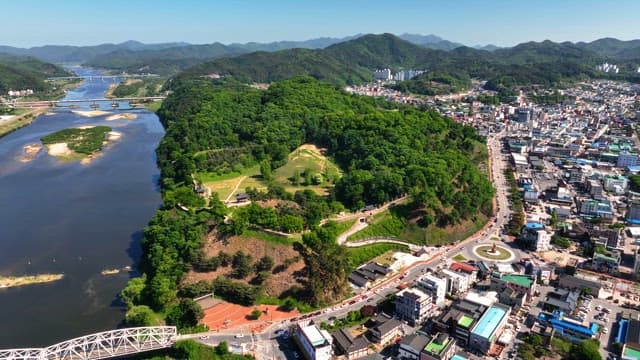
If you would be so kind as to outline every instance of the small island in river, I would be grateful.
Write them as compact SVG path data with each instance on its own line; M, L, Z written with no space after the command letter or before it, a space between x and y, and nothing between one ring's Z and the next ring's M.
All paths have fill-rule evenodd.
M41 274L39 275L34 275L14 277L6 277L0 276L0 288L6 288L22 286L34 284L53 282L61 279L65 276L62 274Z
M85 163L101 150L108 141L115 140L119 138L121 134L112 131L111 127L105 126L86 126L82 127L64 129L45 136L41 140L46 147L49 155L54 156L64 161L76 161L81 160Z

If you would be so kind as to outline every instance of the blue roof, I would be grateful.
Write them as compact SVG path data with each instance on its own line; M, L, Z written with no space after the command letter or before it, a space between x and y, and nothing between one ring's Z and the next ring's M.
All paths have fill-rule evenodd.
M500 307L492 306L485 313L480 319L472 331L472 333L484 338L489 339L493 334L501 321L506 315L506 311Z
M620 343L624 343L626 339L626 336L628 324L628 320L622 319L624 320L620 320L617 334L616 338L616 342Z
M627 221L628 222L632 224L636 225L640 224L640 219L638 219L628 218Z
M569 329L573 331L590 337L594 335L597 331L599 325L592 323L590 328L562 320L552 319L550 322L554 329L560 330Z
M456 354L450 359L453 360L468 360L468 359L460 355Z
M529 229L542 229L545 227L541 224L536 222L527 222L525 226Z

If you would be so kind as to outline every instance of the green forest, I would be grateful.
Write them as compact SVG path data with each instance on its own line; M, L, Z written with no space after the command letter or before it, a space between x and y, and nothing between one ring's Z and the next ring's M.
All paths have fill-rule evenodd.
M31 89L38 95L38 93L53 93L55 89L51 85L43 81L49 77L62 76L70 76L71 74L56 65L46 63L31 57L15 56L3 54L0 53L0 94L5 94L10 90L16 90Z
M339 233L338 226L319 227L320 220L344 208L359 210L366 205L379 205L404 195L410 194L411 216L423 226L433 224L444 226L475 218L479 212L490 214L494 189L473 159L479 160L478 150L485 146L473 128L456 123L433 112L425 112L412 107L349 94L330 84L308 77L297 78L272 84L266 92L230 81L183 80L158 111L166 133L157 151L165 202L143 233L141 269L145 274L144 282L137 279L125 289L127 302L132 307L147 305L157 312L180 314L167 321L195 327L193 311L178 300L181 296L196 296L211 290L228 299L250 305L260 298L260 286L249 285L222 278L181 289L179 284L191 268L219 266L230 259L205 259L202 255L205 234L215 230L219 236L242 234L252 226L289 232L311 229L294 246L304 261L307 280L304 288L293 288L285 295L315 306L332 303L346 294L348 273L352 268L347 251L334 241ZM302 144L313 144L327 149L327 154L344 172L328 195L321 196L308 189L291 194L280 185L271 182L267 190L246 189L254 200L274 199L290 206L262 207L254 204L235 211L224 221L229 211L216 195L206 201L194 193L192 174L209 170L222 174L261 164L261 169L276 169L287 161L288 154ZM233 269L246 275L252 271L247 265ZM189 211L176 210L176 205L187 206ZM233 155L201 156L219 149L212 153Z

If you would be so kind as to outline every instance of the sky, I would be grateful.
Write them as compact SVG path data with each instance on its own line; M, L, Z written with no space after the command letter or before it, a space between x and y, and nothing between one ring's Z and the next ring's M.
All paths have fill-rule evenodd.
M131 0L94 1L90 0L0 0L0 45L27 47L49 44L88 45L136 40L148 43L184 41L195 44L245 42L267 42L285 40L305 40L320 37L341 37L361 33L394 33L435 34L445 39L471 46L489 44L509 46L528 41L590 41L604 37L613 37L623 40L640 39L640 0L597 1L587 0L402 0L389 1L369 0Z

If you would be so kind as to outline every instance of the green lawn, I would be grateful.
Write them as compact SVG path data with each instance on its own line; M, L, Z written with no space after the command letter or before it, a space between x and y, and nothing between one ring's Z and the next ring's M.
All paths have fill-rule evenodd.
M155 113L156 112L158 111L162 104L162 100L158 101L154 101L149 103L144 104L144 107L148 110Z
M334 221L327 222L323 227L328 227L329 225L330 224L334 224L335 228L336 229L338 234L342 234L343 233L352 227L356 221L356 219L345 221L340 222Z
M413 223L409 223L406 219L408 211L408 206L398 205L393 208L383 211L375 215L370 221L370 225L358 232L348 237L347 241L355 241L367 238L381 236L388 236L397 238L404 241L421 245L440 245L449 244L466 238L476 232L485 224L488 219L485 215L479 214L475 222L468 220L454 226L445 228L439 228L433 224L425 228Z
M457 255L452 258L452 259L456 261L463 262L467 260L462 254L457 254Z
M350 265L354 269L370 260L375 258L388 251L408 251L408 247L404 245L396 244L392 244L381 243L352 248L347 248Z

